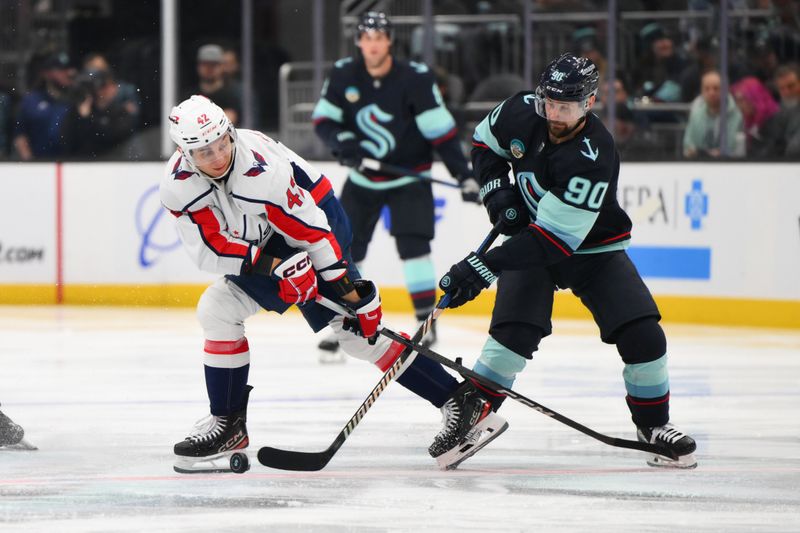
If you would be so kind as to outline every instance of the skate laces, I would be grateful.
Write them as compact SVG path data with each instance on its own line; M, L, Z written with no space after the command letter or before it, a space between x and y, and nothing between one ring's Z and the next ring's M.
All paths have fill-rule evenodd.
M685 434L670 424L653 428L652 431L653 438L661 440L670 444L674 444L681 439L686 436Z
M442 406L442 421L445 427L440 431L439 435L443 435L455 429L461 415L461 407L454 399L450 399Z
M225 417L220 417L210 414L196 422L188 438L190 440L194 442L200 442L213 439L222 433L227 425L227 421Z

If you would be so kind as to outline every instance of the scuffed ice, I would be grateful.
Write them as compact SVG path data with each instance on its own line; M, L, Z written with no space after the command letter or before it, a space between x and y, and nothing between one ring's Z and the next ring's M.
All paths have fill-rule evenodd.
M561 531L800 531L800 427L796 413L800 398L800 332L668 326L673 421L697 439L699 468L691 472L649 469L640 453L606 446L509 400L502 409L512 426L503 436L453 472L439 472L425 450L438 429L440 412L393 383L324 471L311 473L274 471L258 464L254 454L261 444L316 452L325 449L380 377L374 366L352 359L341 365L320 365L315 347L320 338L309 334L299 314L255 316L248 325L253 390L249 412L251 470L245 474L175 474L171 448L207 410L202 368L202 333L191 310L0 307L0 398L5 412L26 429L26 437L39 451L0 451L0 530L5 531ZM602 433L635 439L623 397L622 364L613 347L602 344L592 323L560 321L513 388ZM443 314L436 349L471 364L484 341L486 319ZM413 327L410 319L391 315L391 324Z

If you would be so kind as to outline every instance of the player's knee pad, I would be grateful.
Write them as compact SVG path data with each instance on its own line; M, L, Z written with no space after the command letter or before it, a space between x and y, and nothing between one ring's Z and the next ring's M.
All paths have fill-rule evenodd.
M490 327L490 333L491 339L493 339L501 345L526 359L531 359L533 354L537 349L543 335L542 329L530 324L519 322L507 322Z
M340 315L329 321L329 325L336 336L342 350L350 356L373 363L385 372L396 360L402 351L402 346L386 337L379 335L374 344L370 344L368 340L343 328L343 319ZM404 368L408 367L416 355L414 352L406 361ZM399 372L396 377L400 376Z
M623 361L627 364L635 364L655 361L666 354L666 338L662 328L655 317L647 317L627 324L620 329L616 336L616 347Z
M398 235L395 237L397 250L400 257L403 260L416 258L430 254L431 250L430 245L430 240L426 237L411 235Z
M205 338L211 340L234 340L244 337L244 320L259 311L259 305L234 283L225 278L221 278L205 290L197 305L197 317L204 331Z

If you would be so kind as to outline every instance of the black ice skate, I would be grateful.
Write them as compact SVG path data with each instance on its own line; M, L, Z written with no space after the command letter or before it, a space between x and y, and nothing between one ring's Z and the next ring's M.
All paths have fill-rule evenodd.
M249 469L249 461L245 450L249 444L249 440L246 424L246 408L251 386L247 386L245 394L245 407L240 411L227 416L220 416L210 415L197 422L194 429L190 435L174 446L174 452L177 457L174 467L175 471L181 473L194 473L227 472L243 473Z
M689 436L676 428L669 422L667 425L648 428L642 427L637 427L637 436L639 441L662 446L674 452L679 456L677 460L661 455L653 455L647 462L649 466L690 469L697 467L697 462L693 454L696 449L696 442Z
M506 420L492 411L491 403L486 400L468 380L459 387L441 408L443 416L443 428L436 436L429 450L430 455L436 459L441 470L451 470L483 448L508 428Z
M335 334L332 333L319 342L318 347L320 351L319 356L319 362L325 364L338 363L342 363L346 361L345 354L339 352L339 343Z
M37 448L24 440L24 429L13 421L0 410L0 448L20 450L36 450Z

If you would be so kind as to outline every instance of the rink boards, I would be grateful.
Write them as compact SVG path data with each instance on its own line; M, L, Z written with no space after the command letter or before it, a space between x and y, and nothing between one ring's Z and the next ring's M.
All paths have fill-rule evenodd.
M625 164L621 168L618 200L635 221L630 255L656 296L665 318L669 321L800 328L800 164L707 163ZM0 165L0 183L5 191L0 212L0 303L47 303L191 306L216 275L199 272L180 247L172 218L159 206L157 185L163 171L163 163L9 163ZM437 233L433 246L434 263L440 274L482 240L490 227L482 207L462 203L457 189L435 186ZM388 230L391 223L387 214L379 221L364 269L365 275L379 282L385 307L390 310L410 309L402 268ZM557 317L589 317L578 300L561 291L556 298ZM493 299L490 291L459 312L490 313ZM316 164L340 189L344 176L342 168L329 162ZM447 179L447 171L437 163L433 175Z

